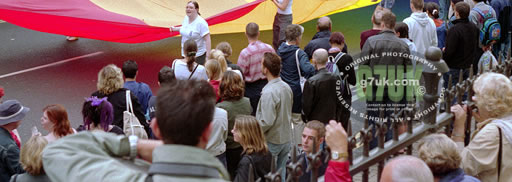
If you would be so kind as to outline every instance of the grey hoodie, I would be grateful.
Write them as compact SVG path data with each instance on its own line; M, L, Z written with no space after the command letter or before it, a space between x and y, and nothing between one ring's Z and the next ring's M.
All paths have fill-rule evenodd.
M437 38L436 27L434 21L425 13L414 12L410 16L402 21L407 24L409 29L409 37L413 42L416 46L417 50L420 55L423 55L428 47L433 46L437 46Z

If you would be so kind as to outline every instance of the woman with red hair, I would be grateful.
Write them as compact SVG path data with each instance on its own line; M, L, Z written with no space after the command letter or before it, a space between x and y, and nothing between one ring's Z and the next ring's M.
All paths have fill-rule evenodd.
M41 119L41 124L45 130L49 131L49 134L45 136L49 143L67 135L77 133L72 127L71 129L70 123L68 119L68 115L66 109L62 106L57 104L55 105L50 105L46 106L43 110L43 115Z

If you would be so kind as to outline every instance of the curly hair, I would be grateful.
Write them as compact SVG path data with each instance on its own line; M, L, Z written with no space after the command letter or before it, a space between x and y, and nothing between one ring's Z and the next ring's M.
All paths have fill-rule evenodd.
M109 95L117 91L122 88L123 88L124 83L123 79L123 75L120 68L113 64L109 64L101 69L98 74L97 88L100 93L105 95Z
M225 72L222 78L219 88L220 96L223 100L228 101L234 101L239 100L244 97L244 91L245 85L244 87L244 82L238 74L233 71L229 71Z
M49 105L44 108L43 111L47 113L48 119L53 125L53 130L52 132L58 137L63 137L70 134L73 134L73 130L70 125L70 123L66 109L61 105L55 104L57 105Z
M508 114L512 113L512 81L503 74L493 73L484 73L476 79L473 85L473 89L475 92L476 102L476 106L480 109L484 109L488 112L490 117L495 118L500 118Z
M434 175L435 176L442 176L451 171L458 169L461 163L462 159L459 153L458 153L456 144L449 138L443 134L432 134L425 137L419 142L418 149L418 157L424 161L429 167Z

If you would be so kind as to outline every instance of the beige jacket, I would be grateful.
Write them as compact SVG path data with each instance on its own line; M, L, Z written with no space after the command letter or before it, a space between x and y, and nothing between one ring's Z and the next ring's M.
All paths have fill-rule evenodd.
M497 123L489 123L482 128L474 137L469 144L463 149L461 154L462 160L462 167L467 174L478 178L483 182L497 182L497 161L498 157L499 135ZM512 146L505 137L504 131L502 129L502 157L500 177L499 182L512 182L512 161Z

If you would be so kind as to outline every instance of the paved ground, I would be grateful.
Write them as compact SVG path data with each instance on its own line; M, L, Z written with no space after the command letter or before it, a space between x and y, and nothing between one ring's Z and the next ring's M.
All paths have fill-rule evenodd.
M82 118L80 114L81 108L84 98L90 96L96 89L97 72L104 66L112 63L120 66L123 61L130 59L136 60L139 64L139 74L137 80L142 81L149 84L155 94L158 89L157 82L157 73L162 66L169 65L171 61L179 56L179 38L171 38L155 42L140 44L121 44L87 39L83 39L73 42L66 41L64 36L38 32L26 29L7 23L0 23L0 42L4 43L0 45L0 85L4 87L6 94L3 99L17 99L32 110L24 120L19 130L22 140L26 141L30 136L30 129L36 125L43 134L48 133L42 130L39 119L42 115L42 108L49 104L61 104L67 108L72 127L76 127L82 123ZM240 40L240 35L213 35L214 44L223 40L233 41ZM357 131L362 127L361 120L353 120L353 131ZM268 32L264 32L261 39L269 39ZM354 107L359 110L365 106L355 103Z

